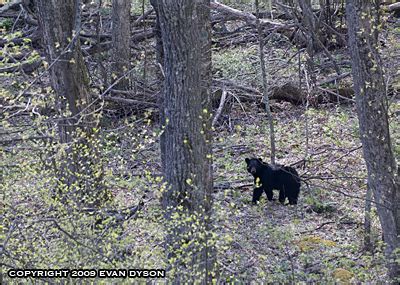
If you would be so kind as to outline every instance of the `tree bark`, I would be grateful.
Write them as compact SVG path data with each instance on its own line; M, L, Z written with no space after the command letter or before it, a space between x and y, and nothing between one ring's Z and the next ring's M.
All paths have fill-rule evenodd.
M273 118L272 113L270 108L268 90L267 81L267 77L265 64L264 53L264 42L262 34L262 28L260 24L259 15L259 4L258 0L255 0L256 12L256 24L258 33L259 47L259 54L261 70L263 83L263 101L265 104L265 108L269 124L270 138L271 152L270 156L271 160L271 163L275 165L275 156L276 152L275 141L275 134L273 122Z
M372 190L375 200L386 246L386 253L389 277L394 284L398 284L400 275L400 266L398 262L400 246L400 184L397 166L392 148L388 120L388 104L385 89L381 58L377 50L379 1L371 2L359 0L348 0L346 10L349 39L349 47L352 60L352 70L355 90L361 140L363 145L363 150L368 172L368 183Z
M63 201L72 200L79 204L91 205L96 204L101 197L100 193L102 176L102 169L99 160L99 151L97 147L96 133L94 129L97 121L92 104L92 99L89 89L89 78L83 57L80 50L79 34L80 30L80 1L70 0L38 0L34 3L37 5L39 18L46 50L47 60L52 66L50 73L51 84L56 94L56 107L60 117L57 121L59 140L61 144L57 147L61 157L55 163L57 167L56 171L59 178L59 189L62 189Z
M149 0L155 12L156 16L156 21L155 25L153 29L155 37L156 45L156 58L158 66L156 73L157 78L161 81L161 92L165 93L164 86L164 76L165 78L164 69L164 51L160 24L159 15L158 0ZM158 100L160 119L160 124L165 128L166 123L164 111L164 96L158 96ZM167 166L164 163L167 161L164 157L165 152L163 134L160 141L161 159L162 167L164 170Z
M210 45L210 0L158 0L156 9L159 17L164 53L164 70L165 74L164 91L164 103L165 128L162 138L162 146L163 170L167 184L162 201L167 222L168 231L166 239L168 255L169 271L175 283L194 281L206 283L212 280L215 257L213 247L210 243L211 194L213 187L212 170L210 87L211 50Z
M310 0L299 0L299 4L303 13L303 17L304 27L306 27L305 31L307 35L308 40L307 41L307 52L310 57L309 61L310 69L310 78L312 78L312 83L315 84L316 80L314 74L314 61L313 63L314 52L319 49L322 49L326 55L332 63L334 68L338 75L342 74L341 73L340 69L335 60L324 45L323 42L326 42L326 40L323 40L321 35L319 31L321 26L321 19L317 20L312 9L311 2Z
M112 3L112 71L112 77L113 81L119 78L125 76L117 84L115 88L119 90L129 90L129 78L126 74L130 68L130 38L131 34L130 23L130 18L131 0L113 0Z

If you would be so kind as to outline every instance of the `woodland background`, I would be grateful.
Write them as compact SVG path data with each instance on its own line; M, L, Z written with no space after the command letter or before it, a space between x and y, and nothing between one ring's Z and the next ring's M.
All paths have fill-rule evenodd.
M166 268L170 282L266 282L305 283L394 282L399 276L400 194L398 161L400 153L400 70L400 5L394 1L291 0L251 1L169 1L165 0L143 1L14 0L0 2L0 109L1 277L8 283L7 269L19 268ZM263 200L256 206L251 205L253 179L246 170L245 157L257 157L296 167L302 179L299 204L293 207Z

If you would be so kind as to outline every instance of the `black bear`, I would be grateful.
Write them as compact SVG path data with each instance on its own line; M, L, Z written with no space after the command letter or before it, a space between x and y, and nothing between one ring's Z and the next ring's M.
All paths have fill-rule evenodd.
M255 204L259 201L263 191L265 192L269 201L273 200L273 189L279 190L279 201L283 204L287 196L290 205L294 205L297 204L298 197L300 190L300 179L298 173L294 168L287 166L279 166L275 169L268 164L263 162L261 158L246 158L247 168L248 172L252 174L254 178L255 186L253 193L253 198L252 202Z

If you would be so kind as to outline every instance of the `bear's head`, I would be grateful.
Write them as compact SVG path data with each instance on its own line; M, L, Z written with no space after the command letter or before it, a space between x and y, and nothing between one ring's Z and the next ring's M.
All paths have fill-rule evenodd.
M247 168L248 172L252 174L252 175L256 175L260 173L262 166L265 165L262 160L261 158L247 158L245 159L247 166Z

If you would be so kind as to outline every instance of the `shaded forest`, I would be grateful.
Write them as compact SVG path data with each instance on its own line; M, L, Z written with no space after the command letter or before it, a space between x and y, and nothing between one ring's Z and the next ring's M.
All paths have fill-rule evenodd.
M379 283L398 284L400 280L400 166L400 4L395 1L329 0L226 0L222 1L198 0L0 0L0 219L0 284L84 282L127 284L134 282L165 283L320 283L324 284ZM117 269L150 272L132 276L100 275L100 269L114 274ZM57 277L46 274L46 270L70 270L69 274ZM162 276L150 275L164 269Z

